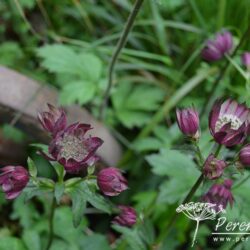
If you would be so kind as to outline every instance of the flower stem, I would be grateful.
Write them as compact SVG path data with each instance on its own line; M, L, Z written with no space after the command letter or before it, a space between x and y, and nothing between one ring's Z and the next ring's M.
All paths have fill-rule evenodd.
M219 85L219 83L225 75L226 71L230 64L231 63L227 60L221 70L220 73L212 85L212 88L208 94L206 99L201 110L200 115L200 119L203 117L212 99L215 95L216 90ZM234 50L231 57L233 58L236 54L238 50L242 45L245 39L249 37L250 29L250 22L249 25L247 29L241 38L239 43L235 49Z
M195 242L198 230L199 226L199 220L197 220L197 222L195 232L193 237L192 246L193 247Z
M49 237L47 245L46 250L49 250L51 246L53 239L54 233L53 228L54 212L55 214L56 200L54 196L52 201L51 208L49 219Z
M219 154L222 147L222 145L218 145L218 146L215 152L214 156L217 157L218 157Z
M174 215L171 217L169 222L166 226L165 229L163 229L161 234L159 236L156 242L158 244L160 244L167 235L170 229L175 222L179 215L179 213L176 213L174 210ZM202 173L195 183L188 194L187 195L181 204L184 204L190 201L193 196L198 188L202 182L204 178L203 174Z
M137 15L144 0L136 0L135 4L132 11L129 16L126 24L122 34L118 42L109 66L108 79L108 85L104 95L104 98L99 111L99 116L101 120L104 118L104 114L107 104L112 86L113 82L113 73L117 59L118 59L119 55L127 40L127 38L132 28Z

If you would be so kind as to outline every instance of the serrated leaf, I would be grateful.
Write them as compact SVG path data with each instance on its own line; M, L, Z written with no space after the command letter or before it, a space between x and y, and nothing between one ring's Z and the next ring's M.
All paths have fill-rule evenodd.
M100 210L110 214L112 210L112 208L108 200L105 199L105 198L94 191L92 191L86 183L87 182L82 182L78 187L82 194L91 205L96 208Z
M50 193L52 193L53 189L45 187L27 187L23 190L24 198L25 202L26 202L32 198L36 196L40 196Z
M57 182L55 185L54 190L54 195L56 199L57 204L59 204L62 196L64 193L65 188L64 183Z
M146 250L146 247L143 242L139 235L139 234L136 228L132 229L125 227L124 227L117 225L112 225L112 228L118 232L123 234L123 235L130 247L130 249L135 250Z
M37 175L37 169L35 164L33 160L29 157L28 158L27 162L28 166L29 172L32 177L36 177Z
M163 100L164 96L164 92L158 88L153 86L143 85L142 84L138 85L133 85L129 82L119 84L119 85L112 95L112 102L114 106L117 117L126 127L131 128L134 126L141 127L151 119L151 111L157 110L161 101Z
M55 45L47 45L37 50L37 55L43 59L42 66L52 72L57 73L65 73L78 76L83 80L86 80L86 82L96 82L100 78L102 71L102 62L98 57L93 54L77 52L72 48L66 45L53 44Z
M75 228L79 226L81 222L85 208L86 208L86 200L85 198L80 191L76 188L69 193L71 197L72 201L72 206L73 220L73 224Z
M175 150L162 149L159 154L152 154L146 158L149 163L152 167L152 170L156 175L167 176L170 178L161 184L160 188L160 192L157 200L161 203L167 203L172 204L183 198L186 194L188 190L192 187L200 174L195 165L192 159L187 155Z
M79 103L80 105L84 104L88 102L94 97L97 87L97 85L92 82L84 80L80 80L82 81L71 82L63 86L62 90L60 93L60 103L63 105L68 105L74 103Z

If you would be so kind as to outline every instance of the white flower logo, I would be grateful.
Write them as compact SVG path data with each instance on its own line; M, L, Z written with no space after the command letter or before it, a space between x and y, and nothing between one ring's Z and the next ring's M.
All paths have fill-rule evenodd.
M216 217L220 212L225 213L225 211L221 205L218 206L217 204L198 202L196 203L192 202L188 202L190 203L181 204L175 211L179 213L182 212L189 218L196 221L196 227L195 232L193 237L192 246L193 247L195 242L199 226L200 221L208 220L214 220Z

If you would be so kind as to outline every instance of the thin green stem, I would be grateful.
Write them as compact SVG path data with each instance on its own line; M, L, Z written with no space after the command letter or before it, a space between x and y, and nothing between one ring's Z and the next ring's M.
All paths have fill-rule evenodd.
M132 28L137 15L141 7L144 0L136 0L135 4L129 16L126 24L122 34L118 42L115 50L110 63L108 77L108 85L104 95L104 98L102 104L101 104L99 113L100 119L104 119L104 114L108 101L113 83L113 76L115 65L122 49L126 43L129 34Z
M201 72L190 79L168 99L167 99L163 105L156 113L152 118L150 121L143 129L139 134L135 140L139 139L144 138L150 134L155 128L168 114L180 101L184 97L196 87L211 75L215 74L217 72L217 68L211 68L206 71L202 72ZM132 150L128 150L124 155L123 159L120 163L120 165L122 165L128 162L131 157L133 156L133 152Z
M238 72L246 79L247 79L247 76L244 70L233 60L230 56L226 54L225 56L227 60L232 64L230 65L233 65Z
M214 154L215 158L216 156L217 158L222 148L222 145L218 145L216 150Z
M219 5L217 19L217 28L219 29L223 27L224 21L225 12L226 6L226 0L219 0Z
M49 219L49 236L47 245L46 250L49 250L51 246L53 241L54 231L53 224L54 226L54 216L56 205L56 200L54 196L52 201L51 208Z
M178 218L179 214L174 211L174 215L170 218L170 220L166 226L163 230L160 231L163 233L161 233L156 241L156 243L157 245L161 243L168 233L173 224L175 223L177 218ZM181 204L184 204L190 201L193 196L201 184L204 179L204 178L203 174L201 174L189 192Z

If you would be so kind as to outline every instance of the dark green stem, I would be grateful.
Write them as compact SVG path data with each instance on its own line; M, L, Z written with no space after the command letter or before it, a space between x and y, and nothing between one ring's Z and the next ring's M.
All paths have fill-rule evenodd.
M216 157L218 157L219 154L221 149L222 149L222 145L218 145L214 155Z
M104 119L104 114L108 101L113 82L113 73L117 59L118 59L119 55L127 40L127 38L132 28L137 15L144 0L136 0L135 4L132 11L129 16L125 27L121 36L118 42L115 50L110 63L108 77L108 85L104 95L104 98L102 104L101 104L99 113L100 119Z
M212 88L208 94L206 99L201 110L200 115L200 119L203 117L206 112L207 109L210 103L210 102L214 96L218 86L219 86L219 82L221 81L225 74L228 67L229 67L230 63L229 61L226 61L220 72L220 73L212 85ZM245 39L249 36L250 30L250 23L247 29L241 38L241 39L238 45L235 49L232 54L232 56L233 58L236 54L238 50L242 45Z
M161 229L162 233L159 236L156 242L158 244L160 244L166 236L168 233L170 229L175 222L179 215L179 213L176 213L174 210L174 215L172 216L170 220L166 226L162 231ZM202 182L204 178L203 174L202 173L195 183L185 198L181 204L184 204L190 201L193 196Z
M51 208L49 219L49 236L47 245L46 250L49 250L53 241L54 232L53 227L54 216L56 205L56 200L54 196L52 201Z

